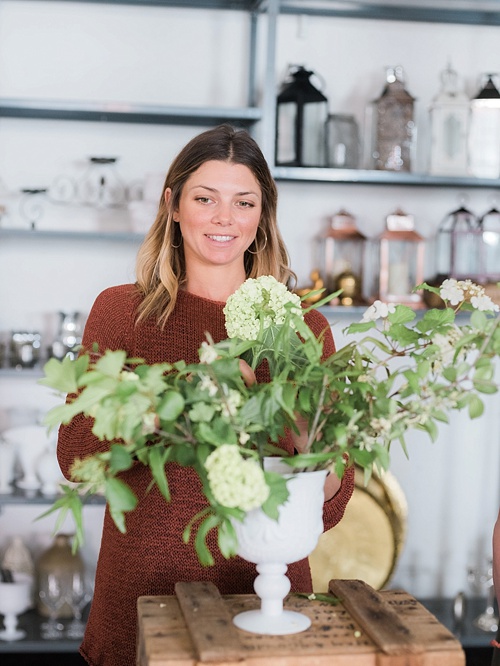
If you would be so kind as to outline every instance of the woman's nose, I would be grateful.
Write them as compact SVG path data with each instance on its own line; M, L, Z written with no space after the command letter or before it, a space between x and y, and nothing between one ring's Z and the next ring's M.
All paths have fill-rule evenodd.
M231 207L230 205L220 204L217 208L213 217L213 222L218 225L225 226L232 224L232 218Z

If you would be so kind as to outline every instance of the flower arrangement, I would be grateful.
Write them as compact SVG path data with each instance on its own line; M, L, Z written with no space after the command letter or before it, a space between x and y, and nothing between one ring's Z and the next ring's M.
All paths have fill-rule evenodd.
M209 504L204 512L192 517L183 534L187 543L196 530L195 545L200 562L208 565L213 561L204 539L209 529L217 528L219 549L227 557L236 553L237 543L232 521L242 519L247 511L260 507L271 517L277 518L279 506L288 498L285 477L263 470L264 456L285 454L277 445L288 427L296 431L298 418L308 423L307 444L300 454L284 458L293 470L332 469L340 478L348 466L355 464L364 469L367 480L373 469L388 470L392 441L399 441L406 451L405 435L409 429L422 429L435 439L439 422L446 422L452 410L467 409L471 419L480 416L483 410L481 395L498 392L494 366L500 353L500 309L484 292L483 288L469 281L446 280L439 289L425 284L416 287L437 293L445 303L444 309L432 309L419 316L407 306L376 302L367 309L360 323L353 323L345 331L353 339L326 359L322 359L323 343L306 325L300 298L270 276L247 280L225 305L227 339L215 344L208 334L199 351L200 363L188 365L184 361L149 365L120 351L107 351L101 355L81 354L77 359L49 360L41 383L73 398L49 411L44 422L51 427L70 422L78 413L93 417L93 434L111 443L108 450L74 462L72 470L73 485L63 487L63 494L48 511L73 512L77 528L76 547L83 539L81 504L89 493L104 492L113 519L121 531L126 532L126 513L135 509L138 499L120 476L135 464L147 465L166 502L170 500L166 462L171 461L196 469ZM253 369L265 359L270 367L271 383L245 385L238 364L243 357ZM471 313L468 323L457 324L457 313ZM331 296L314 303L309 309L323 306Z

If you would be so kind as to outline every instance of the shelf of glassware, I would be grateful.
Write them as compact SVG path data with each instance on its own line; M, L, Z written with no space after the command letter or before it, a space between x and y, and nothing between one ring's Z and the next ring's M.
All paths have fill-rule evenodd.
M348 184L398 185L405 186L480 188L500 188L500 179L465 177L436 176L423 173L395 172L360 169L343 169L316 167L292 167L276 166L272 169L274 178L278 181L339 183Z

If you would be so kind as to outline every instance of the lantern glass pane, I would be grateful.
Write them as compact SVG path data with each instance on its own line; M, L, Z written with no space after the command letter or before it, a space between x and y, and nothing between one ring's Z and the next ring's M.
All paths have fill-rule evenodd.
M303 111L302 143L302 162L304 166L326 166L326 136L325 119L328 113L327 102L313 102L304 104Z
M416 244L410 242L393 240L388 245L389 252L388 279L388 292L392 295L408 295L416 284L417 260Z
M483 243L486 275L489 280L496 280L500 279L500 232L490 231L483 231Z
M297 104L293 102L288 103L281 103L278 105L277 136L277 163L292 163L297 160L295 138L296 134L297 112Z

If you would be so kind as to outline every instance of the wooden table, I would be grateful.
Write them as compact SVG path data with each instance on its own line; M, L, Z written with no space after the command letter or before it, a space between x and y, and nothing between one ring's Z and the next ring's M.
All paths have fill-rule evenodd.
M138 599L138 633L137 666L194 666L205 663L245 666L465 666L465 655L458 640L437 619L409 594L400 590L378 592L360 580L332 580L329 593L340 600L338 605L291 595L285 601L285 607L307 614L313 622L309 629L296 635L270 636L245 632L235 627L231 619L236 613L260 607L260 601L256 595L230 595L221 597L216 587L209 583L182 583L176 586L176 596L143 596Z

